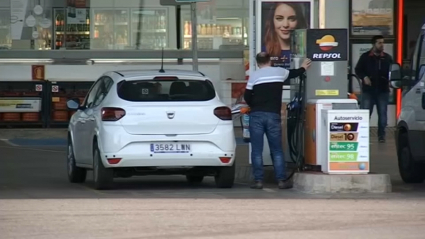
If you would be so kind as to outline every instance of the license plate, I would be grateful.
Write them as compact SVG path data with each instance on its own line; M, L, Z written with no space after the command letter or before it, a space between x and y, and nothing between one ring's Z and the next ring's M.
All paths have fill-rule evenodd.
M156 153L189 153L191 150L191 145L186 143L154 143L150 145L151 152Z

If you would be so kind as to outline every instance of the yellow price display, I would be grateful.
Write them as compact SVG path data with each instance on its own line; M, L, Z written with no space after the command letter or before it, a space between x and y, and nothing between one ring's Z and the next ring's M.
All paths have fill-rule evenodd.
M25 102L22 100L0 100L0 106L5 107L16 106L17 104L21 104Z
M316 96L338 96L339 94L339 90L316 90L315 93Z

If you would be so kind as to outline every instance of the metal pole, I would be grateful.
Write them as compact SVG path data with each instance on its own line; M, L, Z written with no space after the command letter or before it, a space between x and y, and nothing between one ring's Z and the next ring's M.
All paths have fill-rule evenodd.
M189 5L191 5L191 14L192 32L192 53L193 57L192 61L193 67L193 71L198 71L198 60L197 47L197 17L196 10L197 10L196 6L196 2L193 2Z
M135 45L137 50L141 49L140 48L141 40L142 17L142 12L143 0L140 0L138 12L138 24L137 29L138 31L136 37L136 41Z

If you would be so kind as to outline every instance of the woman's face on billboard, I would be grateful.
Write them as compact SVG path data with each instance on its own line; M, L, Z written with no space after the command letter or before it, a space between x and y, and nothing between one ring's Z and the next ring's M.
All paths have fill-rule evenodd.
M274 22L275 30L280 38L283 39L289 39L290 37L290 32L296 28L297 24L297 19L296 14L293 8L286 4L281 4L276 8L274 16Z

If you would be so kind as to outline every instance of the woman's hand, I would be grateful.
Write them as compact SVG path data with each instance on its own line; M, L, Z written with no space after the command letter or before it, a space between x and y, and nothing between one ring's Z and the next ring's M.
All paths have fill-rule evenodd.
M304 59L304 60L301 66L303 68L306 70L311 66L311 60L308 58Z

